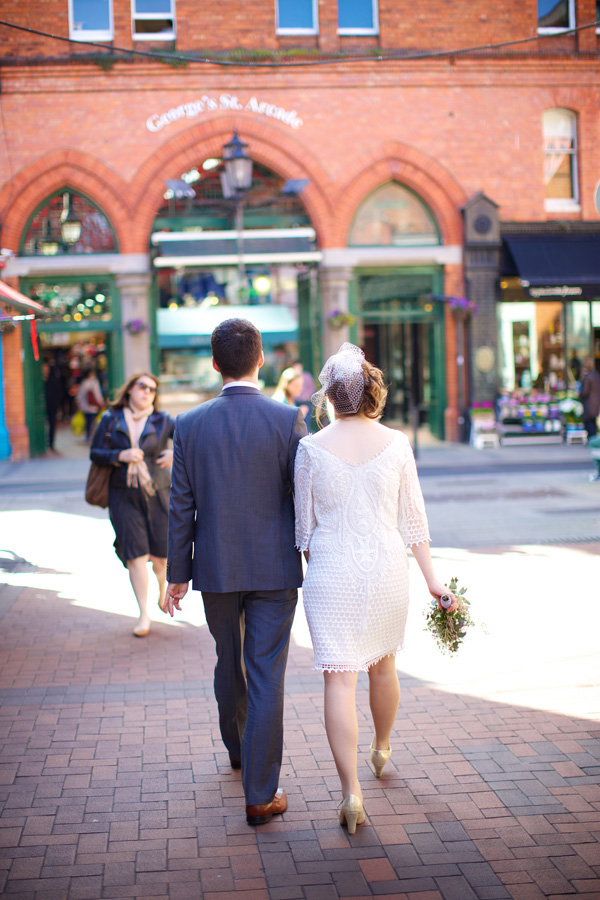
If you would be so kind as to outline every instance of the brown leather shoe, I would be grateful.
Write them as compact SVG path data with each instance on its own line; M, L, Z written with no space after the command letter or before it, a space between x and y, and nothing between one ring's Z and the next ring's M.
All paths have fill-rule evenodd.
M273 815L284 813L287 808L287 798L284 789L278 789L272 801L268 804L254 805L247 805L246 810L247 822L251 825L258 825L265 824L270 821Z

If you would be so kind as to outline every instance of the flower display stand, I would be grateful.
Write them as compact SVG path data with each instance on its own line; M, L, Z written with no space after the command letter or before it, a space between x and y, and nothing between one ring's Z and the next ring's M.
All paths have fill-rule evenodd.
M578 424L572 425L566 424L565 439L567 444L580 444L584 445L587 444L587 433L583 427Z
M499 439L497 426L493 409L481 408L471 408L470 414L471 416L471 425L470 442L473 447L477 449L492 449L499 446Z

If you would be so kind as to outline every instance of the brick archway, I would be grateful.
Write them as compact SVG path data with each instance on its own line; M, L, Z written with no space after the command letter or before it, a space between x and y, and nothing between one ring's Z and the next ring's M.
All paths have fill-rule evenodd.
M428 205L438 224L443 244L462 244L462 219L460 210L468 198L462 188L440 164L414 148L398 142L387 145L380 153L361 158L353 174L339 190L336 206L335 247L347 247L349 232L355 215L362 202L377 188L391 181L396 181L411 189Z
M7 184L0 195L0 209L6 204L5 221L2 234L2 245L17 253L23 231L31 215L47 197L64 188L70 188L83 194L97 206L109 221L115 233L120 253L132 252L130 236L130 213L122 198L127 195L127 186L114 172L97 159L86 154L70 150L59 150L42 156L34 163L19 172L11 182Z
M308 178L310 183L302 194L302 199L321 244L325 243L331 231L333 214L330 199L329 178L312 153L297 141L272 125L230 116L220 116L189 128L161 146L142 166L135 177L131 190L132 206L136 211L132 236L137 252L147 252L153 222L163 201L165 178L177 178L186 170L198 165L199 158L221 157L223 145L229 140L234 130L247 142L253 159L287 179Z

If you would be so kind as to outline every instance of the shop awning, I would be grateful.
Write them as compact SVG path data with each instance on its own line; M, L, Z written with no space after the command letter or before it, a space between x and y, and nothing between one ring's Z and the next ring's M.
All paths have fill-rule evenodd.
M239 260L237 231L196 232L156 232L152 234L151 243L158 248L158 254L154 259L154 264L157 268L179 266L208 266L237 265ZM318 262L323 257L315 245L315 231L311 228L291 228L287 229L255 229L242 231L242 259L245 264L288 264Z
M589 297L600 296L600 235L564 234L542 235L504 235L503 239L510 252L519 276L532 297L538 299L564 297Z
M0 303L5 304L15 311L17 315L33 315L36 317L42 317L48 314L46 309L38 303L28 298L0 280Z
M298 327L296 319L287 307L267 304L258 306L216 306L203 309L193 308L180 308L176 310L162 309L157 311L158 341L160 349L210 348L210 337L215 327L226 319L237 317L247 319L253 323L261 332L264 344L268 346L298 340Z

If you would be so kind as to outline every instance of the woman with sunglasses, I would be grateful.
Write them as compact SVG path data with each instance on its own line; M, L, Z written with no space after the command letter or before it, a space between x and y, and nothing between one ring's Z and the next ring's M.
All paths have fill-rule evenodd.
M109 485L109 515L116 534L115 551L129 572L130 580L139 606L140 617L132 633L137 637L145 637L149 632L151 623L147 611L148 579L149 560L159 584L159 603L163 600L165 591L170 473L173 451L166 446L174 434L175 422L171 416L157 409L158 379L150 373L142 372L131 376L119 390L99 424L94 435L90 456L97 465L112 467Z

